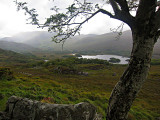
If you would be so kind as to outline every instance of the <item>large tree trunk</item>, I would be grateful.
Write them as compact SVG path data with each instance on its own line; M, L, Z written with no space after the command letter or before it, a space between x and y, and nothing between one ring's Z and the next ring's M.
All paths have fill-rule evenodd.
M136 30L135 32L132 32L133 40L133 45L130 62L128 67L122 76L120 80L116 85L112 92L109 102L108 108L107 111L107 115L106 119L109 120L126 120L127 118L128 113L132 104L132 103L147 77L149 71L151 58L153 50L155 38L154 35L147 35L147 37L145 32L144 34L142 33L138 34Z

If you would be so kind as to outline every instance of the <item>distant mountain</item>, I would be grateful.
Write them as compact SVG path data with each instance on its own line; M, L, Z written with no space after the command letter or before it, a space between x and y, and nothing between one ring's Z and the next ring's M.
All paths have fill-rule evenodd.
M66 41L63 47L64 50L68 50L78 52L84 53L107 54L112 54L123 55L125 56L130 54L132 47L132 42L131 31L127 30L129 31L124 31L122 35L121 35L119 39L116 38L118 34L113 32L100 35L97 35L93 34L76 36L71 38ZM5 38L6 41L11 41L23 43L31 46L37 48L45 50L51 50L55 51L62 50L62 44L57 44L53 42L51 38L54 34L51 34L47 32L41 31L37 31L35 32L28 32L19 34L14 36L10 38ZM157 57L157 55L160 59L160 39L156 44L154 50L154 57Z
M60 44L53 42L51 37L55 35L56 34L45 32L47 31L35 31L33 32L26 32L20 33L12 37L6 37L2 39L0 39L0 41L5 41L12 42L21 43L37 48L44 50L53 50L57 51L60 50L61 52L62 48L62 44L60 42ZM66 43L72 46L72 44L76 42L78 40L84 38L88 36L95 36L94 34L91 34L87 35L76 36L73 38L77 40L76 41L72 39L71 40L67 40L67 42Z
M64 45L66 49L72 50L83 51L85 51L81 53L85 53L87 51L92 51L96 53L102 53L113 54L126 56L131 54L130 53L132 49L132 42L133 44L131 32L129 29L128 31L124 31L121 36L120 35L118 40L117 38L118 34L113 32L100 35L88 36L86 36L82 38L77 39L73 37L73 39L66 41L66 45ZM160 38L157 43L155 45L153 55L154 58L160 58Z
M50 36L50 39L52 35L49 33L45 31L35 31L31 32L23 32L15 35L11 37L7 37L3 38L4 41L15 42L21 43L25 43L27 41L39 39L41 38L42 39L49 38Z
M109 54L119 54L119 53L121 54L127 52L125 53L129 53L131 51L132 45L131 32L129 31L125 31L124 33L123 31L122 37L121 35L119 39L116 38L118 34L116 33L108 33L100 35L85 37L79 40L75 40L77 41L71 46L67 46L67 41L66 43L66 47L67 47L73 50L84 51L96 51L94 52L98 51L104 53L102 52L107 52Z
M35 31L33 32L26 32L20 33L12 37L6 37L2 39L1 40L9 42L10 42L14 43L12 42L20 43L24 45L24 44L30 46L31 48L31 45L33 49L33 47L36 48L42 49L44 50L53 49L53 42L51 42L51 38L53 35L47 32L43 31Z
M8 41L3 41L6 39L1 39L0 44L0 48L5 50L9 50L19 53L30 53L38 51L40 51L40 49L36 48L33 47L23 43L19 43Z

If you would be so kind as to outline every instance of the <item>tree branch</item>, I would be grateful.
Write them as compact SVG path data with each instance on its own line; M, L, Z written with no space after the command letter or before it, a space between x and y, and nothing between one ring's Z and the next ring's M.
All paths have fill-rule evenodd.
M111 18L115 18L116 19L114 15L113 15L109 12L103 9L99 9L98 11L111 17Z
M63 41L71 36L74 36L80 29L83 24L88 21L93 17L100 12L109 16L112 18L115 18L116 19L114 15L113 15L109 12L103 9L100 9L94 13L89 17L82 22L80 23L76 23L64 24L52 26L52 27L67 26L78 24L78 26L74 29L69 32L70 33L66 33L58 34L58 35L53 37L53 39L54 39L59 36L66 36L57 42L59 43ZM58 39L54 40L54 41L58 41L56 40Z
M115 15L120 11L120 10L117 4L114 0L109 0L110 3L114 11Z
M114 15L113 15L109 12L103 9L100 9L94 13L89 17L81 23L80 24L78 28L80 28L82 24L83 24L89 20L93 17L98 13L100 12L109 16L112 18L115 18L116 19Z
M129 8L126 0L109 0L111 5L113 9L115 14L114 18L119 20L127 24L132 28L134 21L133 23L134 18L129 12ZM119 7L120 5L121 9L120 11Z
M133 18L128 11L129 11L126 0L109 0L113 9L115 13L115 15L114 15L107 11L103 9L99 9L95 12L95 10L91 4L91 3L86 2L82 3L76 0L75 1L75 3L74 3L70 6L67 9L66 7L67 11L66 13L59 13L57 10L58 8L55 9L56 14L52 15L48 18L44 24L39 24L38 20L37 19L37 15L35 9L33 9L29 10L25 3L20 2L15 4L19 5L18 6L18 9L22 9L24 10L30 15L31 23L32 24L38 25L41 28L47 27L49 32L55 32L58 34L52 38L55 42L59 42L64 41L71 36L73 36L80 31L82 25L88 21L93 17L100 12L112 18L122 21L127 24L131 27L133 22ZM79 16L84 20L81 22L77 22L77 16ZM119 9L119 5L122 9L122 10ZM93 12L94 10L94 13L91 12Z
M129 13L129 8L126 0L115 0L120 6L123 12L124 11L128 13Z

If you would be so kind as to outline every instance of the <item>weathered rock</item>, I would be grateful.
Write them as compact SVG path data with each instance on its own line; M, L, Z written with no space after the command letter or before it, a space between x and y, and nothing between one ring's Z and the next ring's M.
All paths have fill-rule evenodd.
M88 103L81 103L74 105L67 104L67 105L58 104L54 104L42 103L37 101L33 101L29 99L25 98L21 98L14 96L13 96L8 99L8 101L7 106L5 111L10 120L101 120L101 119L98 114L97 116L96 109L92 104ZM0 116L0 120L4 120L4 113ZM7 118L6 120L8 120ZM2 118L3 116L3 119Z
M88 72L78 72L78 75L81 75L88 76Z
M0 112L0 120L3 120L5 117L5 113L4 112Z
M0 112L0 120L11 120L7 114L6 112Z
M75 69L69 67L63 66L59 67L56 67L54 70L54 72L61 74L77 74L78 71Z
M155 118L155 120L160 120L160 117L156 117L158 118Z
M88 72L83 72L83 74L84 76L88 76Z

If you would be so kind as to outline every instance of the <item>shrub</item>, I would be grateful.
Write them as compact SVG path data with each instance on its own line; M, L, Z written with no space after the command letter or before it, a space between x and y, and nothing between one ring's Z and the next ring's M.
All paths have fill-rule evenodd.
M10 80L14 79L13 72L9 69L11 68L0 68L0 80Z
M75 69L70 67L64 66L60 66L56 68L55 67L54 72L64 74L77 74L79 72Z
M80 58L72 57L67 57L69 58L62 59L58 59L50 60L46 62L42 61L37 62L35 65L36 66L52 67L54 66L55 67L66 67L70 69L77 69L76 66L78 64L100 64L109 65L109 62L107 60L93 59Z

